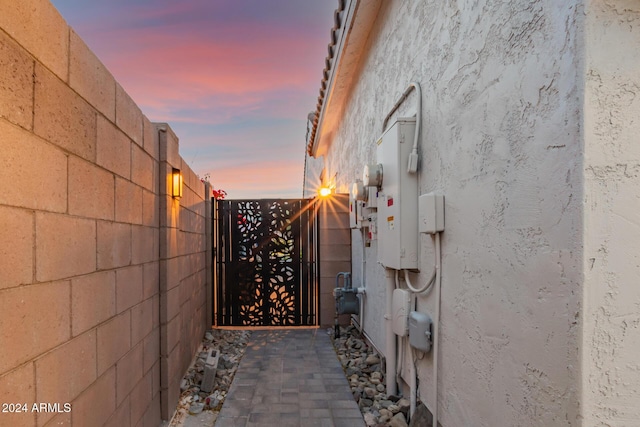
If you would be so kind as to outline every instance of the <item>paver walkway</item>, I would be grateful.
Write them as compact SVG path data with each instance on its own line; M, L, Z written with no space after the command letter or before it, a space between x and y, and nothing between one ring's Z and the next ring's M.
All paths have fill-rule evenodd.
M283 330L253 331L248 345L214 427L308 427L364 427L365 423L325 329L291 329Z

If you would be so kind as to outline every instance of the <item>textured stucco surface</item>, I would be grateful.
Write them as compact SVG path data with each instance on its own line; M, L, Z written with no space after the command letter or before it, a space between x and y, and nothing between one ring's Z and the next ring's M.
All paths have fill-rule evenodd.
M640 363L638 358L640 346L640 289L638 285L640 272L640 1L588 1L586 9L585 39L587 47L585 93L585 135L584 262L585 280L584 284L583 383L585 426L623 426L638 425L640 418Z
M420 143L419 193L437 191L445 195L446 229L442 236L442 285L439 396L439 418L442 426L556 426L579 425L580 347L580 312L583 259L582 240L582 66L582 3L578 1L483 1L472 2L406 1L384 2L370 34L340 122L326 132L335 135L323 160L327 176L336 178L338 192L348 192L351 182L361 177L363 165L375 162L375 140L381 135L383 119L412 80L421 84L423 93L422 128ZM389 279L376 259L377 241L365 250L366 298L364 329L377 347L385 350L385 288ZM420 398L432 409L432 354L417 362ZM432 237L420 236L420 274L414 276L420 284L429 279L434 257ZM359 230L352 233L354 284L361 283L362 244ZM395 117L415 115L415 91L400 107ZM433 313L435 302L433 293L418 297L418 310ZM308 164L311 176L321 162L320 158Z

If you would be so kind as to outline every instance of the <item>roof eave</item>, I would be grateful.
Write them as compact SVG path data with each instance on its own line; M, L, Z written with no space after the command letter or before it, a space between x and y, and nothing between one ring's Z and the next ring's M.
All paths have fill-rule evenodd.
M317 107L307 148L308 154L314 157L318 157L325 154L333 139L333 132L338 122L340 113L350 94L350 85L358 70L359 63L372 26L378 14L382 0L346 0L340 2L340 7L336 10L334 20L336 24L332 29L331 42L329 46L329 55L326 59Z

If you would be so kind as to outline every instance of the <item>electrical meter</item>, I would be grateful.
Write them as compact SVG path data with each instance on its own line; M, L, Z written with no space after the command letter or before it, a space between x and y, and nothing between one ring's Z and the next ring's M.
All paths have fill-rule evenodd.
M368 190L360 179L353 183L351 193L354 200L363 201L367 201L368 199L369 194Z
M370 165L366 165L363 172L363 180L364 186L369 187L379 187L382 185L383 177L383 168L382 164L372 164Z

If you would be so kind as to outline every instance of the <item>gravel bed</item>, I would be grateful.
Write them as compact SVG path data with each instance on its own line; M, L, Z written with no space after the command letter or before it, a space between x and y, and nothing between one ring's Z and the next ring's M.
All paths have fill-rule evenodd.
M176 412L168 427L179 427L189 424L189 417L200 416L207 412L211 413L207 419L215 420L221 408L241 359L244 353L251 333L246 331L212 329L207 331L194 361L181 381L181 393ZM218 368L216 372L215 385L210 393L203 392L200 388L204 372L204 367L208 352L211 348L219 350Z
M408 399L386 394L385 378L381 364L381 359L373 347L369 346L356 328L351 325L340 329L340 337L335 340L333 327L327 331L332 339L335 350L341 363L355 399L363 415L366 425L372 427L407 427L407 415L411 404Z

